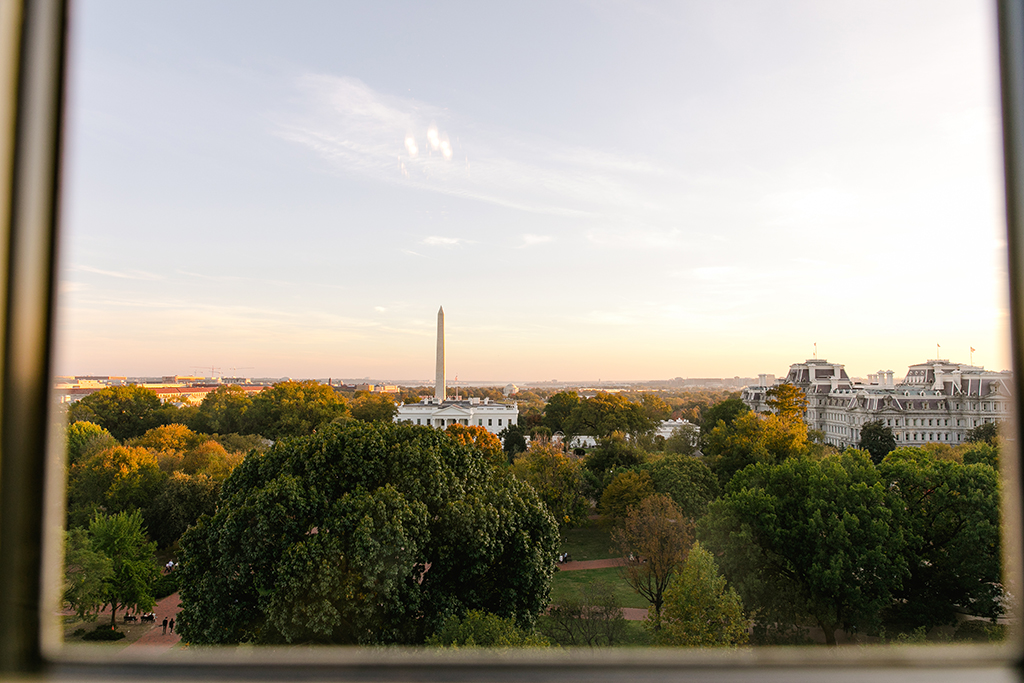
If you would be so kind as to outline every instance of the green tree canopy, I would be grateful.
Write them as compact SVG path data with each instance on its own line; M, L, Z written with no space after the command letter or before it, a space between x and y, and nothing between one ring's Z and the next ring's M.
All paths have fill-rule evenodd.
M92 422L78 421L69 425L66 432L67 463L69 467L77 463L84 457L118 444L111 434L104 428Z
M565 434L580 435L589 435L598 438L608 437L617 432L634 436L649 434L657 425L645 412L643 406L630 401L622 395L599 392L595 397L581 399L564 422L562 430Z
M553 433L560 431L567 436L571 435L566 426L573 410L578 407L580 400L578 394L574 391L567 391L554 394L548 399L544 407L542 420L544 425L551 429Z
M159 547L168 547L178 540L189 526L194 524L203 515L215 514L220 485L206 474L189 475L182 472L173 472L159 494L155 496L145 511L145 516L150 535Z
M969 442L985 442L994 445L997 443L998 431L998 426L995 422L979 424L967 432L965 440Z
M921 626L928 627L954 623L958 611L994 619L1002 613L1002 574L1000 528L1000 489L998 473L985 463L965 464L952 460L940 460L919 448L901 448L888 455L878 467L883 483L898 496L900 504L895 506L896 521L906 536L905 554L911 577L895 593L896 599L887 611L887 618L898 628L908 630Z
M640 398L640 405L645 415L652 423L656 424L669 418L672 412L670 405L660 396L650 393L643 393Z
M511 618L505 618L479 610L470 610L463 619L453 615L448 617L434 635L427 639L426 644L431 646L452 647L481 647L498 648L521 647L547 647L551 644L542 636L529 629L522 628Z
M156 392L139 386L132 385L107 387L83 398L72 406L69 412L69 422L83 420L95 423L106 429L119 441L142 435L147 430L157 424L154 413L162 406Z
M97 515L88 526L93 549L108 557L112 564L112 572L106 584L104 602L111 607L111 626L115 627L117 610L128 606L144 612L151 609L155 603L153 592L154 583L159 574L154 556L155 544L147 541L140 510L124 512L113 515Z
M533 488L561 528L577 526L586 523L591 504L583 495L582 463L565 455L560 448L550 443L533 442L527 451L516 458L511 470L514 476L527 483Z
M644 466L649 473L656 492L669 496L678 507L684 516L698 519L706 513L708 504L719 496L720 490L718 479L701 458L682 455L670 454L654 460Z
M695 425L689 424L684 424L675 428L665 442L664 446L664 450L669 453L691 456L696 454L699 446L699 430Z
M758 622L761 632L777 623L799 624L808 618L821 627L829 644L835 644L835 630L877 625L880 611L889 605L909 574L905 555L906 539L892 512L893 498L866 453L853 451L816 460L793 458L778 463L760 462L740 471L730 482L726 496L710 504L708 515L700 521L699 533L702 543L720 559L720 566Z
M78 526L65 532L64 584L63 603L75 610L77 616L81 619L90 621L95 619L96 615L107 600L107 587L113 576L113 563L106 555L93 549L91 539L87 530Z
M766 393L766 405L777 415L788 420L802 420L808 405L808 401L804 391L792 384L780 384L770 388Z
M226 434L243 432L246 425L246 415L252 405L252 399L244 389L236 385L223 385L206 395L198 409L198 424L199 430L205 433Z
M875 464L880 463L885 456L896 448L896 441L893 431L880 420L866 422L862 427L861 432L860 448L870 453L872 460Z
M348 413L347 403L332 387L312 380L282 382L262 391L253 398L251 407L245 416L246 432L257 433L269 439L276 440L290 436L305 436Z
M167 476L159 467L156 456L151 450L139 447L115 446L92 454L72 466L69 471L67 492L68 498L67 510L69 527L87 525L96 512L115 513L145 509L162 488Z
M623 468L631 468L640 465L646 458L646 453L626 437L624 433L616 432L598 440L598 446L588 456L586 460L586 467L596 474L600 475Z
M696 542L691 549L684 566L671 580L665 592L663 613L660 621L661 629L655 632L657 643L664 645L703 647L741 645L748 641L747 622L740 597L720 573L713 556Z
M377 421L391 422L397 412L397 407L393 399L390 395L382 393L366 393L356 398L351 405L351 414L353 418L366 422Z
M665 592L671 580L686 558L694 541L694 526L692 520L684 517L679 509L667 496L656 494L646 498L630 509L621 528L614 529L612 539L627 562L624 568L624 577L634 590L651 603L651 622L655 631L660 630L660 620Z
M448 618L479 609L515 621L522 628L530 627L547 602L558 541L557 526L531 488L492 464L481 453L438 430L402 424L353 422L328 426L309 437L280 441L265 454L251 454L224 484L216 515L203 518L183 536L180 575L182 606L180 627L183 638L195 643L421 643Z
M656 493L649 472L628 470L616 474L605 488L600 499L599 509L605 521L611 524L619 524L626 518L630 510L638 506L642 501Z
M803 420L794 420L774 414L758 414L748 412L735 419L731 425L720 423L707 438L704 451L708 465L715 473L723 487L730 481L734 474L750 464L761 462L777 463L789 458L805 455L808 451L807 428Z
M702 435L710 434L718 425L721 420L727 427L732 425L733 421L740 416L750 412L749 408L740 398L730 398L714 404L702 412L700 427Z

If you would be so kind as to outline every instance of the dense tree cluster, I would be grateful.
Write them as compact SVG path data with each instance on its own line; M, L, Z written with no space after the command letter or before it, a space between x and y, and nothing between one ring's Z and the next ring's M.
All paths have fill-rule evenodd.
M557 526L532 489L472 447L430 427L358 422L328 427L307 438L282 440L266 453L250 455L225 483L216 515L202 518L182 539L181 634L195 643L421 643L453 616L460 618L477 609L530 628L546 604L558 540Z

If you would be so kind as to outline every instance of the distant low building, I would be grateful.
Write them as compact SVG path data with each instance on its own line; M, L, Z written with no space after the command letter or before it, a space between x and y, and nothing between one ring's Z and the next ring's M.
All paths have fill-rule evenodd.
M819 358L792 365L784 382L802 388L809 402L804 417L809 428L823 432L826 442L839 448L859 446L863 424L877 420L891 428L898 445L921 445L925 443L944 443L955 445L965 442L968 431L982 424L1003 422L1009 418L1012 407L1012 373L987 371L982 367L936 359L910 366L904 380L896 385L893 370L881 370L869 376L867 384L853 383L842 365ZM744 388L741 398L755 412L769 412L766 402L769 385L762 383Z

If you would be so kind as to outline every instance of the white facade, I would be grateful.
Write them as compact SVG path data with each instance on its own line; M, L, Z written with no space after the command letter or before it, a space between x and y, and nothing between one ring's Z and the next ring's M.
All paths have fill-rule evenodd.
M518 424L518 408L516 402L502 403L493 403L488 399L471 398L467 400L447 398L446 388L444 338L444 311L441 307L438 312L437 325L435 396L425 398L419 403L399 405L394 422L431 426L442 429L454 424L482 427L496 435L508 426Z
M483 427L492 433L497 434L508 426L518 424L518 409L516 404L494 403L486 399L473 398L466 400L451 399L439 402L429 397L418 403L399 405L395 421L419 425L427 425L443 429L452 424Z
M805 421L809 428L821 431L827 443L840 448L859 446L862 426L867 422L879 421L891 428L898 445L911 446L927 443L944 443L956 445L964 442L968 431L982 424L1005 421L1012 410L1011 373L987 371L983 367L954 363L940 358L911 366L902 382L895 385L891 369L870 375L868 384L853 384L841 365L817 359L792 365L784 383L794 384L804 390L808 400ZM766 412L767 386L751 386L743 390L742 399L753 411Z

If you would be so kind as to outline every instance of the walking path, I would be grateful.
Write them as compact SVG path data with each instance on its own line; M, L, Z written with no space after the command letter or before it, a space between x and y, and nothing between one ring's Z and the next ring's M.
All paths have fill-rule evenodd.
M151 653L159 653L169 650L180 641L180 637L176 631L163 634L163 618L174 619L177 625L177 617L180 606L179 594L177 592L158 601L153 610L156 616L155 622L146 633L122 650L136 653L140 650L145 650ZM131 626L139 629L140 624Z
M561 571L586 570L623 566L627 563L624 558L611 558L609 559L577 561L571 561L557 565Z
M610 558L606 559L581 561L572 561L564 563L558 565L559 570L563 571L584 570L589 570L623 566L627 563L624 558ZM632 608L624 607L622 610L624 618L630 621L643 621L647 619L648 614L648 610L644 608Z

